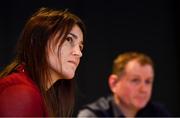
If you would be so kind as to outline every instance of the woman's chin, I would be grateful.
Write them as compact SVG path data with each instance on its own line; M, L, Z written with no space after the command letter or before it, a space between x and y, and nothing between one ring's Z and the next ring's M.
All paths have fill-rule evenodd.
M69 74L64 75L64 79L71 80L69 79L73 79L75 74L73 73Z

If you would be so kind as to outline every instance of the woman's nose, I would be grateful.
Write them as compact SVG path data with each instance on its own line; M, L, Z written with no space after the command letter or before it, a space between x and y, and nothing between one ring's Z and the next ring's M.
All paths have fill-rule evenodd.
M82 53L79 45L76 45L73 50L73 55L75 55L81 57L82 57Z

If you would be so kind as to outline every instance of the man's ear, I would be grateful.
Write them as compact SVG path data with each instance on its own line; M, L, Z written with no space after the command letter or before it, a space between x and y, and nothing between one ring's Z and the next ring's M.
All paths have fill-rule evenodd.
M113 93L115 92L115 87L117 82L118 76L114 74L111 74L109 77L108 81L109 85L110 88Z

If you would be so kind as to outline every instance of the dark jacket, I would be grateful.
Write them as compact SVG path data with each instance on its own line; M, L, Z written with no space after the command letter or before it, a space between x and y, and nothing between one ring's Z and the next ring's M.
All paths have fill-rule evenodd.
M85 106L79 111L78 116L79 117L124 117L123 113L121 111L117 106L114 101L113 97L111 96L106 97L108 98L103 97L94 102L89 104ZM136 117L166 117L170 116L170 114L161 104L157 103L149 102L146 106L146 107L142 109L137 113Z

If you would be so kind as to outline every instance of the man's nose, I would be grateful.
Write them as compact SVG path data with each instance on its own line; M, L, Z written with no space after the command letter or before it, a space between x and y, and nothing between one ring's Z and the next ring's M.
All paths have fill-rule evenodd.
M140 90L143 92L147 92L148 90L148 85L147 87L146 83L142 82L140 86Z

